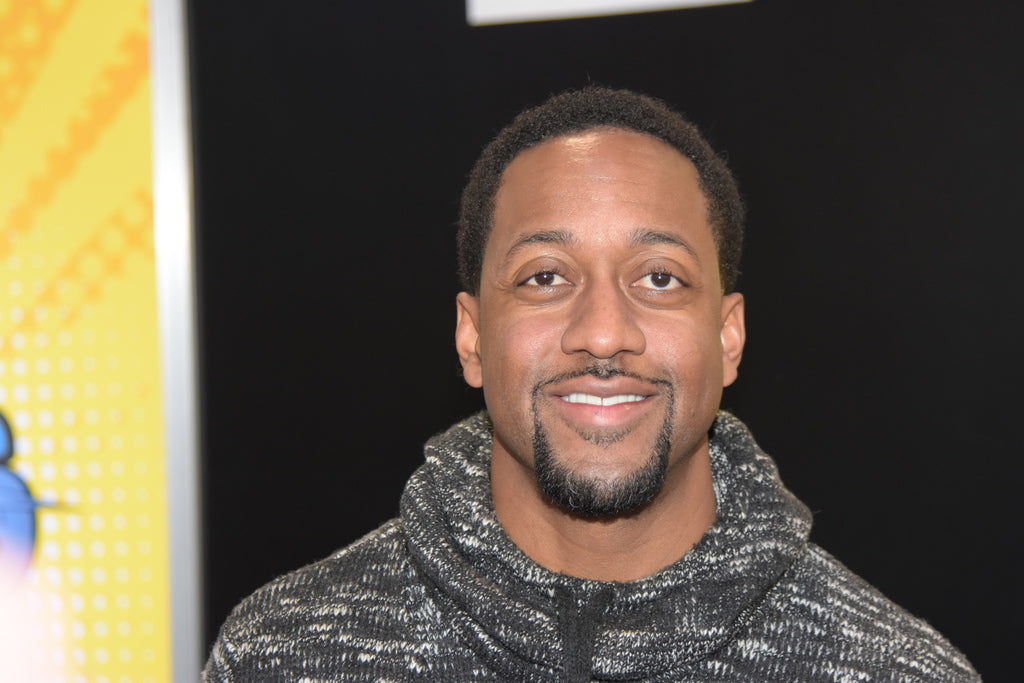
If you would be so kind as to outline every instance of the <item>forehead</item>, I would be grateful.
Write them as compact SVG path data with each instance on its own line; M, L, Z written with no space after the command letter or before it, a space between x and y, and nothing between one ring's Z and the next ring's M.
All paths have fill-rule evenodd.
M693 164L674 148L659 140L637 132L611 128L598 128L549 140L520 154L507 167L495 199L494 222L488 245L501 250L503 243L524 232L555 229L573 232L578 237L605 240L614 238L619 232L643 229L687 233L687 240L714 245L708 224L706 200L699 186L699 177Z

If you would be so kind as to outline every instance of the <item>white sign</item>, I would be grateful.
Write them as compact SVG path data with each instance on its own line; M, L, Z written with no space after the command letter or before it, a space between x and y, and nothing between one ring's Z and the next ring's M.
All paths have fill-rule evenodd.
M472 25L485 25L624 14L748 2L752 0L467 0L467 20Z

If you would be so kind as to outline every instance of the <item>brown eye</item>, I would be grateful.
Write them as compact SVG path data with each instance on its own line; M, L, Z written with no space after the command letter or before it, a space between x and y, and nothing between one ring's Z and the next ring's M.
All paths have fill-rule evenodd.
M660 290L666 290L679 288L684 285L678 278L667 272L653 272L643 277L635 283L638 286L649 289Z
M566 280L561 276L554 272L549 271L545 271L536 274L527 279L523 283L524 285L533 286L548 287L565 284Z
M541 273L533 277L537 284L543 286L549 286L554 283L555 275L552 273Z
M654 273L650 275L653 286L660 288L664 288L670 286L672 282L672 276L666 273Z

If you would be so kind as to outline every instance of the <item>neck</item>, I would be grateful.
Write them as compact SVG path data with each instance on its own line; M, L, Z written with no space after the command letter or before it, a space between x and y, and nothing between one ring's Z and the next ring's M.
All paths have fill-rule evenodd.
M501 449L495 448L491 474L492 490L496 514L509 536L526 555L548 570L584 579L623 582L636 580L653 574L678 560L697 543L715 520L715 499L706 438L691 456L668 470L663 487L652 501L634 513L606 518L591 518L574 515L552 503L540 489L532 470Z

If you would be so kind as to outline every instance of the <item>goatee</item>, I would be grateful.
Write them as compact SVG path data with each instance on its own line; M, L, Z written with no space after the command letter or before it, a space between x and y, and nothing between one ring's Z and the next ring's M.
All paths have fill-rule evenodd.
M542 490L556 504L575 514L590 517L608 517L626 514L637 510L653 499L663 486L667 469L673 429L674 396L671 385L665 381L639 377L605 366L593 366L581 372L540 383L534 390L533 416L534 420L533 448L535 472ZM603 378L619 375L630 376L666 388L666 415L646 461L637 469L618 479L611 480L588 477L572 471L558 460L538 413L536 398L543 386L569 377L591 375ZM628 432L579 434L581 438L600 446L606 446L621 440Z

